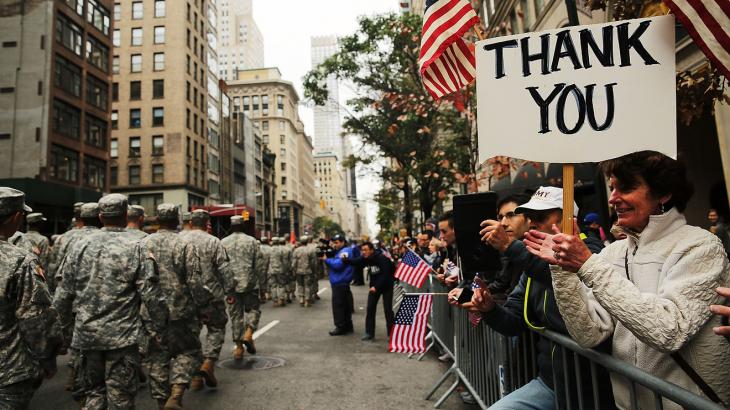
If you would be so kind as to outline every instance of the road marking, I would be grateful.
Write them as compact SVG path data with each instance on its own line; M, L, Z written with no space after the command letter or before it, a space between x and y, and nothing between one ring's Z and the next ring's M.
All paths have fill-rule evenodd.
M278 320L273 320L273 321L269 323L265 326L254 333L253 338L255 340L269 330L280 323L280 321Z
M323 288L317 292L317 295L320 295L326 291L329 288L325 287Z

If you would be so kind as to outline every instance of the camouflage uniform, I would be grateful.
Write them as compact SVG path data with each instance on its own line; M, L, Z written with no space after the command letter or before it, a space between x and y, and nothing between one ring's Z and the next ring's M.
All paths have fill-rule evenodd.
M260 281L258 276L263 264L259 244L256 239L242 232L233 232L221 241L230 258L230 267L236 282L235 292L227 297L228 307L228 313L231 321L232 337L234 343L239 344L243 342L243 337L247 327L250 327L254 332L257 328L261 313L259 306L259 287ZM231 225L242 225L244 221L241 216L233 216L231 220Z
M287 282L286 288L287 298L287 302L290 303L291 301L296 299L295 295L296 291L297 280L297 276L290 267L289 276ZM291 266L292 255L295 248L295 245L283 238L284 239L282 243L286 251L287 251Z
M160 284L169 313L171 337L177 339L177 346L172 349L168 346L150 345L147 361L149 368L151 396L158 401L165 400L171 395L171 385L181 385L188 386L193 375L202 363L201 343L198 336L200 331L199 315L209 311L213 296L207 289L201 279L200 264L190 244L186 243L175 231L161 229L141 240L144 247L155 257L159 270ZM178 221L178 210L176 205L168 203L157 206L157 214L161 221L169 220Z
M294 251L292 255L292 270L296 276L297 284L297 295L302 306L308 306L312 301L313 296L312 285L312 279L314 275L314 262L310 250L307 245L308 239L305 235L301 239L302 243Z
M57 237L54 241L49 259L49 264L45 270L49 272L48 276L55 280L56 273L65 255L65 248L64 241L69 238L75 235L80 228L80 227L73 226L73 227ZM80 219L80 210L84 202L78 202L74 204L74 221ZM49 283L50 290L53 293L57 284L53 283Z
M56 312L52 307L52 302L43 277L44 273L36 256L10 244L5 238L0 236L0 298L3 302L0 306L0 384L0 408L21 409L27 408L34 392L41 382L43 374L56 372L55 356L61 343L61 334ZM0 219L22 210L31 211L24 203L24 194L20 191L8 188L0 188Z
M257 270L258 270L257 275L259 278L259 286L260 292L265 294L269 293L269 277L268 273L270 260L271 248L268 244L268 239L262 236L260 245L261 263Z
M313 259L313 266L312 286L313 298L316 300L318 297L319 285L318 280L323 277L323 267L324 263L317 255L318 249L316 243L310 240L310 242L307 246L311 255Z
M138 205L132 205L128 207L128 219L134 219L135 221L140 217L145 217L145 212L144 208ZM138 239L143 239L149 235L142 230L135 227L127 227L126 230L128 232Z
M272 298L280 305L285 302L287 296L287 287L290 281L291 276L291 253L286 246L282 244L282 240L279 237L271 250L269 268L269 272L272 294Z
M75 313L73 338L70 346L78 351L77 380L81 382L77 396L83 400L83 409L133 408L137 384L137 370L139 366L138 339L143 324L149 334L163 341L168 314L160 287L156 264L151 254L136 240L121 227L105 227L80 240L65 258L60 268L63 279L56 293L54 303L63 323L69 323ZM125 196L118 194L111 194L101 198L99 204L101 215L105 217L117 217L125 215L127 205Z
M199 256L202 273L202 279L213 295L214 299L211 303L213 307L210 319L205 325L207 329L206 342L202 352L205 358L217 360L223 345L227 320L224 298L228 294L232 293L235 286L235 281L230 270L229 259L226 251L221 244L219 239L202 230L192 229L182 237L186 244L190 244L193 250L190 254ZM193 219L200 218L207 220L209 217L206 211L195 211L191 214Z

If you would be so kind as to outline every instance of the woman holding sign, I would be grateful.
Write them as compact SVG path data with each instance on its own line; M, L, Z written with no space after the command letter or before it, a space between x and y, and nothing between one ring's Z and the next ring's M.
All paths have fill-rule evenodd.
M552 265L555 296L570 334L582 346L592 348L613 335L613 355L654 375L714 401L730 402L730 343L713 333L713 327L720 325L720 318L711 314L709 304L728 304L715 290L730 283L730 267L720 241L706 230L687 225L683 212L692 194L692 188L682 164L658 152L644 151L603 162L601 168L609 180L611 194L609 201L618 214L618 225L628 237L610 245L599 254L592 254L578 236L563 234L554 226L555 236L532 230L527 233L525 242L531 251ZM630 384L623 378L612 375L614 394L618 407L631 409ZM637 384L638 408L655 408L654 395ZM664 400L664 409L680 408L676 404Z

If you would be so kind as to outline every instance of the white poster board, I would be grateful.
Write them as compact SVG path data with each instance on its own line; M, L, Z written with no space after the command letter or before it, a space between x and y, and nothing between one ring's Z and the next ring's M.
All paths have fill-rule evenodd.
M476 43L478 128L480 163L499 155L529 160L556 163L596 162L643 150L656 150L676 159L676 105L674 16L661 16L656 18L628 20L595 25L568 27L560 29L493 38Z

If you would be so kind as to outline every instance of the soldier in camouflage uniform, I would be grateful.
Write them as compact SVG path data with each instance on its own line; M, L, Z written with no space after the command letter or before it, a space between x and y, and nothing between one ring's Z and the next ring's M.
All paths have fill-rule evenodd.
M40 233L40 231L43 227L43 225L47 220L42 213L31 213L26 216L26 221L28 225L28 231L24 236L40 251L39 259L43 268L47 270L51 251L48 238Z
M144 226L145 214L145 210L143 206L137 205L132 205L128 207L127 221L127 225L126 230L134 235L137 239L141 239L149 235L143 231L142 228Z
M181 217L182 223L180 233L178 234L182 236L190 232L192 228L191 225L191 216L192 216L191 212L183 212Z
M301 307L310 307L312 303L312 281L314 265L308 246L308 236L304 235L300 238L298 246L294 250L292 256L292 272L296 275L297 287L297 294L299 301Z
M63 279L57 290L54 303L63 324L74 320L74 333L71 345L78 353L77 382L81 383L76 395L81 400L83 409L133 409L137 385L136 371L139 366L138 339L143 324L155 343L164 344L166 338L167 309L160 287L156 264L152 256L142 244L125 231L127 206L127 198L119 194L109 194L99 200L100 215L104 224L103 228L78 241L64 259L60 268Z
M296 294L297 276L294 271L290 267L289 276L287 281L286 290L286 303L291 303L296 300ZM287 251L290 262L290 266L295 245L289 241L286 237L282 237L282 245Z
M160 229L142 240L143 246L154 256L159 269L160 283L169 313L170 339L167 346L151 344L148 353L147 361L149 368L150 389L151 395L163 409L181 409L183 395L202 362L201 344L198 336L201 328L200 321L210 315L214 298L203 282L200 262L191 245L183 240L175 231L179 221L178 206L164 202L157 207Z
M80 215L82 205L84 204L81 202L74 203L74 217L73 228L60 235L54 242L52 249L48 267L45 269L49 272L47 276L54 278L48 282L52 293L54 292L57 285L56 276L59 267L68 249L68 242L72 241L72 238L79 234L84 225Z
M260 302L263 303L270 299L269 286L270 282L268 273L271 249L268 238L266 236L262 236L260 240L260 247L262 263L258 273L260 294Z
M309 237L309 243L307 246L314 261L313 264L314 268L312 280L312 301L315 302L320 299L318 294L319 290L319 279L323 277L324 265L323 261L317 256L318 251L317 242L313 237Z
M239 360L243 358L244 350L244 344L251 355L256 353L253 337L253 333L257 329L261 313L259 299L260 273L264 266L259 243L255 238L244 233L244 219L240 216L232 216L231 221L231 227L232 233L220 242L226 249L230 259L230 265L236 281L235 293L228 295L227 299L229 316L231 321L232 338L236 346L234 353L234 359Z
M25 195L20 191L10 188L0 187L0 298L3 302L0 306L0 393L0 406L4 409L26 409L36 389L41 383L42 377L52 378L56 371L56 354L61 343L61 334L56 312L52 307L51 297L45 284L43 271L36 256L10 244L6 240L22 225L23 213L32 211L24 202Z
M291 253L283 243L283 239L276 237L271 251L269 267L270 284L272 289L272 300L274 300L274 307L281 307L286 305L287 289L291 276Z
M215 363L219 357L224 341L226 324L228 319L226 315L225 298L234 292L236 283L230 268L228 254L218 238L207 233L206 231L210 222L210 217L207 211L201 210L194 210L191 217L192 230L183 236L184 241L189 244L199 258L202 272L202 279L211 291L214 297L212 302L213 310L208 321L205 325L207 332L205 344L203 350L204 362L200 369L202 376L194 376L191 385L191 390L200 390L203 386L203 379L208 387L217 387L217 380L214 373Z

